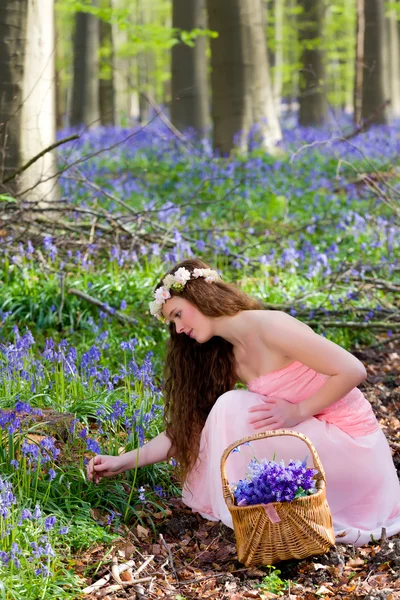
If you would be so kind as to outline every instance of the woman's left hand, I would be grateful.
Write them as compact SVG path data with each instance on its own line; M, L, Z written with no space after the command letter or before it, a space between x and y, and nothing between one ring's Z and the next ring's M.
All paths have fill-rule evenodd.
M253 425L256 430L262 429L265 430L270 430L290 428L298 424L301 420L297 404L294 404L283 399L269 397L265 397L262 404L254 406L249 409L249 413L254 413L254 417L250 418L249 423Z

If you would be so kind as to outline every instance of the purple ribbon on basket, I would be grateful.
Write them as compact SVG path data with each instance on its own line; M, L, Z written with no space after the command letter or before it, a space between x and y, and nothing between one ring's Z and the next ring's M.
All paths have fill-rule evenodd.
M273 503L270 503L266 504L262 504L263 507L266 514L272 523L277 523L281 521L281 520L275 508Z

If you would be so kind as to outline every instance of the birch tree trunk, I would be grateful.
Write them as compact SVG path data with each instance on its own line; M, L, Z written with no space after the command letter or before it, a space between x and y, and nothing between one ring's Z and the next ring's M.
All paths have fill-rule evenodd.
M24 94L21 118L21 136L20 140L22 164L26 163L40 152L55 142L56 136L56 94L55 61L54 0L28 0L28 11L26 45L24 68L23 87ZM54 152L48 152L20 175L18 185L19 193L28 199L52 201L58 198L57 180L55 176L56 170L56 158Z
M328 106L326 94L326 72L323 48L323 32L325 5L324 0L299 0L299 5L302 9L299 21L299 39L302 50L301 62L302 66L300 77L300 102L299 123L304 126L317 125L322 125L326 122L328 114Z
M0 86L1 110L0 123L1 147L4 152L4 179L15 173L32 159L55 142L55 86L54 7L53 0L40 0L40 13L38 0L3 1L0 11L1 28L4 24L7 29L4 33L0 31L2 49L0 63ZM58 198L55 155L51 152L47 152L16 177L2 185L2 190L32 201L50 201Z
M87 13L77 12L75 23L74 46L73 87L71 117L71 125L74 126L84 124L88 127L98 126L100 119L99 96L99 64L98 60L99 38L99 22L97 17Z
M373 122L379 124L387 124L387 110L382 108L385 101L384 84L384 0L364 0L364 14L365 20L363 73L362 92L362 102L361 119L367 119L374 115Z
M0 9L0 178L1 182L16 171L21 165L20 130L21 126L21 107L23 99L23 81L28 4L27 0L3 0ZM0 184L0 193L8 192L14 195L17 191L17 183L15 179L8 184Z
M171 119L175 126L180 130L192 128L200 135L205 133L209 125L209 106L207 64L206 52L207 46L207 39L203 36L198 36L192 48L181 41L172 46L171 83ZM173 15L172 26L179 30L190 31L194 29L206 29L206 19L205 0L173 0Z
M261 0L208 0L207 5L210 30L218 32L218 37L211 40L212 88L212 110L214 133L214 149L228 155L236 144L242 150L247 150L248 134L251 126L257 123L260 127L259 131L262 145L270 149L280 138L281 134L274 107L269 75L262 6Z

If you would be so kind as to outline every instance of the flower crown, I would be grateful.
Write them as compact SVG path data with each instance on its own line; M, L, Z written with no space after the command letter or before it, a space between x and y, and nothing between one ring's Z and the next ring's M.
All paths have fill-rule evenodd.
M193 269L192 273L182 266L175 273L166 275L163 281L163 285L155 290L154 295L154 300L149 305L150 313L158 319L163 321L162 308L164 304L171 296L170 290L178 291L182 291L189 280L197 279L200 277L204 278L206 282L214 282L220 280L220 277L216 271L208 268L203 269L199 268Z

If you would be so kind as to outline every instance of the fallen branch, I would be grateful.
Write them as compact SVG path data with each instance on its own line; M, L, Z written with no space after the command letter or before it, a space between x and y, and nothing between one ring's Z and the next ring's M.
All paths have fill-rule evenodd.
M117 318L117 320L125 324L126 323L134 325L137 325L137 321L129 316L125 315L106 304L97 299L92 297L85 293L80 290L73 288L68 289L68 293L79 297L99 308L111 315Z
M400 322L393 322L371 321L373 320L366 322L342 321L308 321L307 324L312 327L316 327L321 326L325 327L338 328L367 329L392 330L400 330Z
M61 145L67 142L75 139L79 139L80 136L77 133L68 137L58 141L49 146L36 155L31 159L24 165L15 172L4 179L3 178L2 184L7 183L23 172L27 169L34 163L47 153L51 151Z
M135 562L131 560L119 565L117 558L113 557L112 573L106 575L101 579L87 587L83 591L84 594L90 594L99 589L108 583L112 575L118 582L118 587L114 586L110 586L106 591L112 591L111 588L116 590L126 586L127 585L133 585L150 581L154 578L152 577L135 578L135 576L145 569L154 558L154 555L150 555L140 567L136 571L132 573L132 580L126 582L121 580L120 575L123 572L130 569L135 566Z

